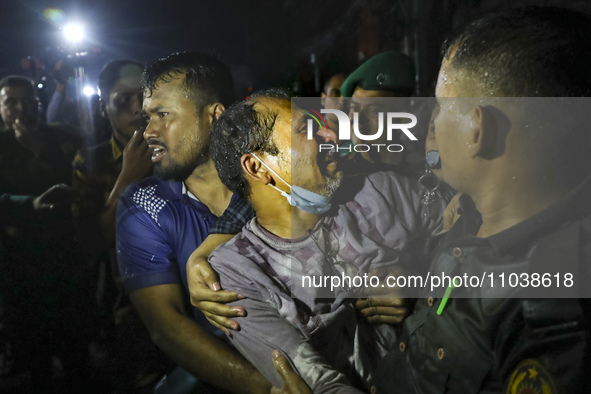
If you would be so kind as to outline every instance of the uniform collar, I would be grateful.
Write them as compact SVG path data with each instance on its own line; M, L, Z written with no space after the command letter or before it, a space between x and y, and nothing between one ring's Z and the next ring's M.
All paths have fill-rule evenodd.
M501 255L506 253L518 246L527 244L553 231L558 227L591 215L591 179L591 175L577 187L551 206L529 218L497 234L486 238L498 251ZM457 239L462 236L475 236L482 223L480 214L476 209L475 204L468 195L461 195L459 203L462 210L462 216L450 230L449 235L451 239Z

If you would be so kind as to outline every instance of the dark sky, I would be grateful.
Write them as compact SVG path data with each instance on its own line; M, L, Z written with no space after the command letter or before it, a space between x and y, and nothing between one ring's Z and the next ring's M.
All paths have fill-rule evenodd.
M266 75L268 79L280 81L294 75L301 60L306 59L311 45L319 46L319 50L326 52L322 46L330 45L332 30L338 31L347 15L351 15L360 0L258 0L254 1L224 0L208 1L198 0L59 0L3 0L0 14L0 72L7 73L19 64L20 59L32 55L47 63L54 59L58 47L65 44L58 26L43 19L43 9L56 8L62 10L67 20L80 20L86 24L88 40L80 45L85 48L93 46L100 48L102 57L97 62L117 58L132 58L143 62L180 50L216 51L227 63L249 66L257 74Z

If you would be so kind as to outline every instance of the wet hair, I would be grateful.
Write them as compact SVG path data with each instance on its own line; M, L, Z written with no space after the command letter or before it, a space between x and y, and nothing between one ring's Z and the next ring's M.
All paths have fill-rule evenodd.
M278 114L269 110L263 112L255 110L254 106L256 98L272 98L290 100L291 96L285 89L269 89L257 92L250 96L248 100L237 102L224 111L214 123L211 132L211 155L221 180L228 189L242 196L248 197L251 191L249 184L245 177L241 164L241 158L245 153L260 152L276 155L280 152L272 138L276 120Z
M492 91L496 96L515 97L574 97L589 96L591 92L591 74L588 69L591 62L591 19L588 14L565 8L532 6L495 13L474 21L453 38L444 43L444 56L449 60L453 69L465 71L473 75L480 83L484 91Z
M227 107L234 101L234 95L232 75L228 67L216 56L204 53L190 52L179 52L154 61L146 67L142 76L142 85L149 98L159 81L167 83L171 81L173 74L178 73L185 76L184 87L199 111L206 105L218 102Z
M451 69L464 72L469 81L474 81L477 94L504 97L588 97L591 93L591 73L588 68L591 63L591 18L589 14L571 9L533 6L505 11L486 16L470 24L459 34L445 44L444 55L450 62ZM591 166L591 157L588 153L588 148L591 144L591 133L587 133L586 117L579 101L557 107L554 111L561 111L553 119L570 118L566 112L574 113L572 125L555 127L547 123L542 131L532 127L522 130L525 145L523 151L542 168L551 169L552 176L567 189L574 187L586 177ZM526 120L536 118L530 113L526 113Z
M110 93L113 88L122 77L122 71L125 66L137 66L141 70L143 70L143 66L141 63L130 60L121 60L114 60L107 63L102 69L98 78L98 86L101 98L105 101L109 100Z
M0 91L5 87L21 87L25 88L30 91L32 96L36 97L36 91L35 84L33 80L27 77L18 75L10 75L5 77L0 80Z

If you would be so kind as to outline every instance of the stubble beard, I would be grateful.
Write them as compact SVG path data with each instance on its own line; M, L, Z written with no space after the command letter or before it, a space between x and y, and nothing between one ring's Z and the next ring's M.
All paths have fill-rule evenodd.
M173 159L165 166L160 162L156 163L154 167L154 175L161 179L166 180L172 179L173 180L179 182L185 181L195 170L195 169L209 161L210 155L210 146L209 141L206 141L202 147L192 159L186 163L181 163ZM192 144L192 150L197 150L201 141L197 141Z

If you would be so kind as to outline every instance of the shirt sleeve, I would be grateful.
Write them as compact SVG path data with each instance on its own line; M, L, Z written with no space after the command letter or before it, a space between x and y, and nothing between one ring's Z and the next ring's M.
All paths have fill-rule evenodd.
M62 107L62 105L65 99L65 94L60 92L56 90L53 94L47 107L46 119L47 123L52 123L60 121L60 114Z
M358 389L352 386L345 375L335 370L306 339L301 332L280 315L278 308L282 297L289 297L267 276L260 269L253 261L231 250L218 248L209 260L219 275L221 284L224 289L235 291L247 297L232 304L243 306L248 312L247 317L240 319L241 330L233 333L232 342L241 353L276 387L283 387L283 380L274 367L271 354L274 349L280 350L286 357L295 371L303 378L314 393L362 393Z
M120 196L117 212L117 258L124 287L128 294L138 289L164 284L182 284L176 263L176 254L168 242L164 233L154 218L139 205L134 202L134 192L138 186L132 185Z
M241 231L242 227L254 217L255 213L251 205L245 197L239 197L232 200L228 207L218 219L209 234L235 234Z

